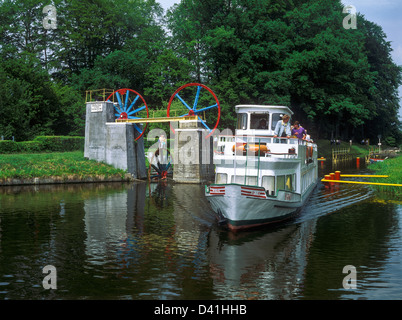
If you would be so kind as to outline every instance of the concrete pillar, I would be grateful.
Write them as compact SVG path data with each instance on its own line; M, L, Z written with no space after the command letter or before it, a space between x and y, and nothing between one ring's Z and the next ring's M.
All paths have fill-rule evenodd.
M117 168L121 169L126 170L136 178L137 178L137 164L134 145L134 129L132 124L124 123L106 123L107 132L106 137L105 145L106 151L106 157L105 162Z
M115 123L115 112L113 103L107 102L88 102L86 112L85 142L84 153L84 157L101 162L102 161L115 167L121 169L126 170L137 179L143 179L147 178L147 172L145 162L144 142L142 137L136 141L134 140L140 135L132 123ZM137 124L141 129L142 125Z
M138 132L131 123L106 123L107 130L106 141L106 157L105 162L115 167L128 171L135 179L143 179L147 178L147 172L145 162L144 142L143 137L135 141ZM137 124L137 126L142 127L142 126Z
M106 157L106 151L105 147L106 137L106 122L114 122L115 117L114 112L114 108L113 103L107 102L87 102L86 107L86 115L85 138L84 157L98 161L105 161Z
M214 180L213 147L213 141L212 137L205 139L208 133L207 130L200 128L199 123L192 123L185 121L181 121L178 129L175 129L174 154L173 179L175 182L184 183L206 183Z

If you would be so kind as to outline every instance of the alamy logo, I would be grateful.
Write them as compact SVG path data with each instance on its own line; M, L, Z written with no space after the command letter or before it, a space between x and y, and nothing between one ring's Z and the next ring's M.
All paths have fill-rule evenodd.
M343 20L343 28L348 29L357 29L357 13L356 8L352 5L348 5L343 8L343 13L347 13L348 14Z
M48 5L44 7L42 12L46 15L45 16L43 19L43 27L48 30L51 29L57 29L57 13L56 8L52 5Z
M357 287L356 280L357 282L357 272L355 267L351 265L346 265L343 269L343 273L348 275L344 276L343 283L342 282L344 289L356 289Z
M44 278L42 282L43 288L47 290L50 289L57 289L57 273L56 268L52 265L48 265L44 267L42 271L43 274L47 274Z

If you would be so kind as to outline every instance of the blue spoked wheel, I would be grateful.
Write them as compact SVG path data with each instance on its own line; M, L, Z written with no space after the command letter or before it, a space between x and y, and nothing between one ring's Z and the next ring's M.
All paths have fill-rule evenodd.
M208 113L212 115L207 117L211 120L198 118L198 119L202 124L208 131L208 135L205 137L207 138L211 136L217 127L220 119L220 105L218 100L216 96L212 90L206 86L202 84L196 83L189 83L178 88L170 98L167 110L167 116L170 117L170 111L171 105L174 99L178 99L186 108L188 112L181 115L181 117L188 116L192 116L196 115L199 116L204 113ZM188 97L183 97L183 95L178 93L186 88L193 87L196 89L190 92L190 96L193 95L192 100ZM192 101L189 105L186 101ZM202 103L201 100L201 95L203 95ZM214 118L217 118L216 123ZM174 131L173 127L172 129L173 133ZM186 95L188 96L188 92Z
M114 103L115 115L116 119L120 119L124 120L129 119L142 119L149 118L149 110L144 98L137 92L131 89L124 88L117 90L110 94L106 101ZM144 133L148 124L147 122L143 128L138 125L134 123L134 128L139 134L135 140L138 140Z
M165 180L173 175L173 170L172 165L173 161L169 151L165 148L158 148L154 153L149 161L148 178L150 180Z

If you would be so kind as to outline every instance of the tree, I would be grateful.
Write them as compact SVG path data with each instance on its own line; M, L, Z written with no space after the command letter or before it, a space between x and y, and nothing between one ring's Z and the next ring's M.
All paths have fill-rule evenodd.
M190 73L191 75L192 66L190 62L184 57L177 56L173 50L166 48L149 67L145 75L147 86L144 92L156 106L163 106L166 108L168 100L177 88L191 81Z
M345 138L359 134L359 128L370 121L375 121L380 125L384 123L377 118L386 108L391 121L396 122L395 100L391 103L393 107L380 106L380 95L384 100L385 85L391 76L393 80L387 90L394 93L395 85L400 82L400 71L389 58L389 51L381 42L385 35L380 35L371 49L367 41L373 42L366 26L359 28L346 30L343 26L343 7L340 1L325 0L319 1L222 0L209 1L182 0L180 4L174 7L168 15L169 25L180 55L187 58L194 66L201 66L196 69L199 78L215 88L222 105L223 113L222 126L233 127L235 115L233 105L241 103L272 104L287 104L296 112L294 118L302 122L312 124L313 133L324 138L334 135ZM387 67L390 72L385 76L385 67L381 73L380 68L372 65L377 43L388 53Z
M55 0L52 3L57 9L57 29L47 30L42 24L44 3L37 0L18 1L12 0L0 1L0 29L1 41L0 45L1 71L3 95L0 112L2 116L0 128L6 136L14 135L20 140L30 139L39 134L83 134L84 122L84 92L89 89L130 87L142 91L146 83L145 74L152 62L164 48L156 48L165 34L160 25L162 10L161 6L153 0L115 0L73 1Z
M42 68L39 61L28 56L24 59L15 60L13 59L2 60L0 64L0 130L1 134L9 138L13 136L18 140L28 140L33 138L37 135L46 135L55 133L55 121L58 116L57 103L57 98L52 88L48 74Z
M371 138L377 137L378 134L382 134L382 136L389 136L391 141L402 142L402 133L399 128L401 124L398 118L399 100L398 88L402 83L402 67L395 64L392 60L391 54L392 50L390 42L386 41L386 36L381 27L372 22L368 21L362 16L358 22L360 27L364 30L365 36L365 48L371 71L376 75L374 81L376 89L372 99L376 108L372 118L366 122L364 133Z
M399 143L402 135L397 114L399 106L398 89L402 82L401 69L392 61L390 45L380 27L358 15L358 29L343 29L342 2L330 0L313 1L285 0L182 0L162 17L163 10L155 0L94 0L90 1L68 0L55 0L51 3L57 8L57 29L49 30L43 28L43 2L36 0L2 0L0 4L0 72L2 93L0 129L8 135L18 131L18 139L26 139L38 133L83 133L83 97L87 89L116 89L127 87L142 93L149 104L162 110L176 88L188 82L198 82L208 85L217 95L222 108L220 128L234 128L236 115L234 105L247 103L289 105L295 113L294 119L306 125L314 137L375 138L379 133Z
M304 113L310 119L318 124L317 132L324 136L345 137L349 136L348 128L356 128L372 117L375 106L370 98L375 90L374 81L374 75L371 71L364 50L364 34L359 30L345 30L340 22L343 18L340 3L329 3L325 1L307 3L287 14L294 29L292 33L297 35L293 51L286 60L287 67L292 74L291 98L293 107L301 119L305 119ZM301 20L308 15L310 24L303 24Z

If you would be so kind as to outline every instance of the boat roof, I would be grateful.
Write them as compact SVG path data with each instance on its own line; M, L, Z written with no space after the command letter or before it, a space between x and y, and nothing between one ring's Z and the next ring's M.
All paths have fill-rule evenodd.
M288 114L292 115L293 113L289 107L285 106L265 105L255 105L249 104L251 105L236 105L235 108L237 113L239 113L240 109L242 111L259 111L278 112L290 113Z

